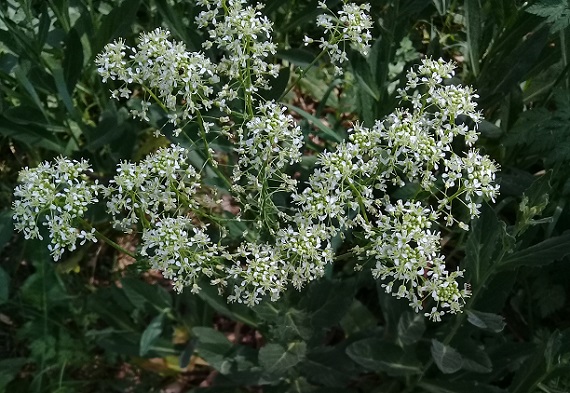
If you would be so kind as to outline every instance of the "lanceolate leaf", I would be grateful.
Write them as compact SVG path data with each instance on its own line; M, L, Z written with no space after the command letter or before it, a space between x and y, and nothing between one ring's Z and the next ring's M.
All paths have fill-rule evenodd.
M507 256L500 262L500 268L505 270L514 269L523 266L527 266L536 267L546 265L561 259L570 253L570 232L569 232L562 235L550 238L542 242Z
M412 352L403 350L403 349L393 344L387 343L379 339L374 338L370 338L355 342L348 346L346 351L349 357L362 366L375 372L383 371L390 375L411 375L421 373L421 365L414 357Z

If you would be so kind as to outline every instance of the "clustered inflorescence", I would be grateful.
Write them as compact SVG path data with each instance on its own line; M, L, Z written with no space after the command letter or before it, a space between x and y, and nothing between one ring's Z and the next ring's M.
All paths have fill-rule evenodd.
M362 234L352 253L366 265L372 263L372 275L383 282L386 292L405 299L417 312L431 306L425 316L438 321L445 312L459 313L470 290L457 282L464 272L447 268L441 252L439 226L444 225L469 229L468 221L478 215L483 201L496 198L499 190L495 181L496 163L473 147L479 135L463 121L480 122L472 89L445 83L454 75L454 64L425 58L419 66L408 72L406 85L399 92L403 106L371 127L355 123L347 140L320 154L315 168L307 183L300 185L288 170L303 157L304 137L299 126L280 103L261 100L257 90L268 87L268 78L277 76L280 67L267 61L278 49L271 40L272 24L262 13L262 5L250 6L243 0L199 0L203 10L195 19L200 27L207 27L210 34L203 47L217 47L224 55L217 64L200 52L190 52L161 29L141 35L137 47L129 47L121 39L108 45L96 61L103 80L116 80L121 86L111 92L113 97L134 100L142 94L141 106L131 114L148 121L148 111L153 102L163 108L179 134L188 122L198 123L209 165L222 177L205 135L215 131L235 144L235 159L228 189L242 213L233 219L248 227L240 243L225 242L222 216L205 214L197 196L214 192L203 181L205 171L190 164L190 149L177 145L161 148L138 163L120 162L116 175L106 187L90 180L88 163L62 159L20 172L21 185L15 189L14 216L16 227L28 238L41 237L39 222L46 227L54 260L60 259L65 249L74 250L77 242L95 241L95 232L83 219L87 209L102 194L114 227L125 232L141 232L140 254L172 281L177 292L189 286L196 293L206 280L228 294L228 300L253 305L267 297L276 301L290 285L298 289L323 275L326 266L334 261L333 239L342 238L347 230ZM329 55L339 73L347 58L346 45L366 56L368 51L372 24L368 5L345 3L337 14L320 2L325 12L316 22L330 38L304 39L307 44L317 41L323 52ZM205 120L213 108L224 113L221 129ZM415 191L404 199L393 198L394 190L406 187ZM217 226L221 234L214 239L210 228Z

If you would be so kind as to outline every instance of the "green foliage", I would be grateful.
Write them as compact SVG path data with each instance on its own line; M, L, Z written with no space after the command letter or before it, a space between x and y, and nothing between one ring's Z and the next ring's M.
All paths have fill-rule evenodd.
M122 35L133 43L135 34L163 24L192 50L199 50L204 37L188 28L197 12L193 2L141 0L48 1L10 0L0 3L0 367L0 392L134 391L155 392L178 383L182 392L385 392L483 393L562 392L570 390L569 270L570 230L568 166L570 147L569 9L566 0L537 0L526 6L516 0L416 1L390 0L373 4L375 42L367 59L353 53L343 87L323 59L284 99L310 142L304 159L295 167L300 181L306 181L315 161L314 153L329 149L346 138L347 124L358 119L368 125L395 109L406 71L424 55L456 59L462 71L458 77L478 89L480 108L488 121L479 125L484 139L481 146L501 164L501 197L495 207L485 206L468 235L454 231L443 233L450 267L464 267L472 293L462 314L447 316L438 324L427 321L354 266L367 263L343 252L359 242L348 232L338 237L335 251L340 257L322 280L310 283L302 292L289 291L276 303L266 301L251 309L239 304L228 304L207 284L199 295L173 293L169 283L154 274L143 274L144 260L125 268L116 251L100 244L53 265L44 244L25 242L14 235L9 206L18 170L59 154L91 158L97 178L108 179L119 160L138 159L167 141L179 141L169 133L161 140L149 139L143 124L130 118L129 111L137 106L135 99L121 106L107 99L108 93L95 74L94 58L108 42ZM266 1L266 11L275 24L275 41L282 45L276 57L291 63L267 98L278 98L318 53L302 46L303 35L316 30L317 1ZM164 115L156 109L149 122L154 130L164 127ZM389 191L403 198L418 192L413 184ZM116 238L110 228L104 232L124 246L136 247L136 239ZM227 230L236 238L246 227L232 221ZM186 132L193 140L182 142L193 146L198 131L190 126ZM199 168L207 159L197 153L191 158ZM218 149L232 150L220 140L209 141ZM95 217L102 223L107 220L101 206Z

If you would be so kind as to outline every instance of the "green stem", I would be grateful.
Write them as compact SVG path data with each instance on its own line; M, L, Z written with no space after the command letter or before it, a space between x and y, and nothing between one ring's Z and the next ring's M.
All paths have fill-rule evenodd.
M115 242L110 239L100 232L96 230L95 230L94 234L97 239L101 240L107 244L114 248L118 251L127 255L133 258L136 258L136 254L133 253L125 249ZM81 226L90 231L94 228L93 227L90 223L83 219L80 219Z
M210 164L211 169L215 172L218 177L225 183L228 188L231 188L232 183L230 181L219 169L216 162L210 152L210 147L206 137L205 129L203 124L204 120L200 112L197 112L197 116L198 122L201 138L203 142L207 160Z
M281 101L298 83L298 82L304 78L306 74L322 57L326 52L326 50L322 50L309 65L302 70L299 76L281 95L277 100L277 101Z

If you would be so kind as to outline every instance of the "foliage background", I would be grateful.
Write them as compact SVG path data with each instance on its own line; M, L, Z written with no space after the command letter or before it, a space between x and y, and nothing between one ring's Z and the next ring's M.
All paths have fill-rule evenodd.
M287 98L305 133L325 142L308 144L317 152L345 137L348 121L358 118L368 125L392 111L398 104L394 89L403 79L407 68L419 61L419 54L456 60L460 68L458 78L478 89L479 105L486 119L480 126L485 150L501 164L501 199L476 220L468 237L453 232L443 236L448 260L465 268L474 293L464 313L433 325L409 310L406 304L388 296L368 274L353 271L355 260L340 260L323 278L300 293L291 290L283 300L253 308L227 304L213 292L174 294L161 276L146 272L103 245L79 251L57 265L52 263L44 245L13 235L10 206L18 171L59 155L88 158L102 179L111 174L120 159L136 160L166 141L151 137L148 129L162 126L160 115L152 116L150 126L130 119L128 109L108 99L108 89L95 73L94 58L108 42L122 35L132 44L139 33L164 25L191 50L198 50L204 37L190 26L197 11L192 1L142 0L6 0L0 4L0 391L61 392L138 391L241 392L564 392L570 390L570 304L568 297L570 238L568 162L570 158L570 7L565 0L514 1L470 0L384 0L372 2L375 42L369 59L351 58L348 89L340 89L325 62L309 73L307 79ZM316 54L302 47L303 35L315 28L313 21L319 11L316 0L265 1L265 10L275 25L275 41L281 45L278 57L291 64L290 73L310 63ZM289 75L284 74L270 94L281 95ZM119 238L122 245L136 248L136 238ZM299 168L306 174L313 164L309 155Z

